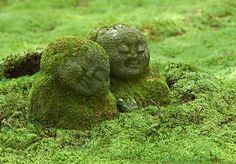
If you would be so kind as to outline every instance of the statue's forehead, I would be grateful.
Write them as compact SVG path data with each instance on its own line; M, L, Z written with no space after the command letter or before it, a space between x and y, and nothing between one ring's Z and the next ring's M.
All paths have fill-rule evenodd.
M118 40L118 41L113 43L117 44L117 47L146 47L147 44L145 40L141 39L133 39L135 40L129 39L124 39L120 40Z
M97 56L95 56L100 54L94 54L90 55L85 53L86 54L82 54L71 57L67 60L65 64L66 64L66 66L72 65L74 66L78 65L76 66L88 67L92 67L97 66L105 68L107 67L108 69L109 65L109 61Z

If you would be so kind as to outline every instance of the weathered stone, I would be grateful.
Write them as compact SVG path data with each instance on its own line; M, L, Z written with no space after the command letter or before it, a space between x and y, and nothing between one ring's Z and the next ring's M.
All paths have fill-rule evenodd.
M110 58L111 76L118 77L122 79L132 78L137 76L143 73L147 70L149 64L150 56L149 49L145 38L143 34L137 28L131 27L121 24L117 24L107 27L103 27L96 30L91 33L89 38L96 42L104 48L107 52Z

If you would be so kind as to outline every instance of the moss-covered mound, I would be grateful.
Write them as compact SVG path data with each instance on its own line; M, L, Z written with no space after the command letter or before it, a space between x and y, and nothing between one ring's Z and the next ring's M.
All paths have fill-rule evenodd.
M54 76L58 76L57 74L59 70L59 66L65 63L70 59L74 57L79 57L81 61L80 60L81 63L90 64L86 63L88 59L90 63L92 60L97 60L101 61L101 65L102 64L109 68L109 58L107 54L102 47L95 43L95 42L85 39L74 37L62 37L53 41L48 45L43 54L40 66L43 72Z
M26 125L28 121L28 109L29 99L28 97L29 91L36 76L37 75L32 75L34 76L27 76L21 77L14 79L1 80L0 83L0 128L1 130L1 126L12 127L21 127Z
M196 99L205 97L206 94L210 93L215 94L222 93L224 92L223 88L223 84L220 79L219 79L212 75L206 72L200 71L197 67L186 64L177 63L173 63L166 67L165 73L166 79L168 85L172 91L172 101L175 102L185 103Z
M39 71L40 67L40 61L42 53L41 51L30 51L22 55L18 55L20 54L14 55L12 55L8 56L1 61L0 62L0 78L15 78L21 76L27 75L31 75Z
M58 39L50 43L43 54L41 62L41 76L34 84L30 96L30 110L35 116L39 123L48 126L67 128L87 128L102 120L108 119L114 117L116 114L116 100L110 92L108 87L110 82L109 77L109 60L108 56L103 48L94 42L74 37L67 37Z
M69 88L74 90L79 93L86 96L96 95L100 95L108 89L109 83L110 73L109 62L109 58L107 54L103 48L96 43L92 41L84 39L73 37L69 37L65 38L61 38L57 39L49 44L44 53L42 58L41 65L42 72L52 76L53 77L58 80Z
M121 80L116 78L112 78L111 81L111 89L112 93L116 96L117 99L122 99L122 101L132 108L131 104L136 105L138 106L136 107L142 107L150 105L159 105L168 104L170 101L170 91L165 81L161 79L159 73L158 69L153 67L154 68L149 68L149 70L141 76L136 78L134 78L131 80Z
M30 107L31 111L35 116L35 121L39 122L39 123L49 127L57 127L69 129L73 129L77 128L84 129L88 128L103 120L110 119L114 117L116 113L116 101L113 95L109 92L108 90L106 94L99 97L94 96L88 97L78 94L64 86L59 83L54 79L48 76L42 75L34 85L31 91L31 103Z
M104 48L107 52L110 58L111 76L117 77L123 79L129 79L137 76L147 71L149 63L150 57L149 49L145 38L143 34L137 28L128 26L123 24L114 24L114 25L102 27L97 29L90 33L90 39L96 42Z

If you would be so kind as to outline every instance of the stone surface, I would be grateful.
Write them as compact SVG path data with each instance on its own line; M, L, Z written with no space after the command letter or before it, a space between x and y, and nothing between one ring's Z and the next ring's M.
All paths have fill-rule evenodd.
M147 70L149 64L150 56L149 49L145 38L143 34L136 28L121 24L116 24L108 27L104 27L97 29L90 34L89 38L94 41L101 45L107 52L110 58L111 75L115 77L120 77L118 78L124 79L136 77L143 73Z

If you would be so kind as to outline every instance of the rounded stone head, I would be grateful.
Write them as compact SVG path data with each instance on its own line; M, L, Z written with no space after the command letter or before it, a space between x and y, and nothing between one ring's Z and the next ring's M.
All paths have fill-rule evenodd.
M149 64L150 58L150 54L146 39L142 33L137 28L131 27L121 24L117 24L109 27L104 27L97 29L90 34L90 39L96 42L104 48L107 52L110 58L111 75L119 78L124 79L136 77L143 73L147 70Z
M82 95L87 96L100 95L104 93L108 90L110 79L109 57L104 49L96 43L92 41L72 37L70 38L61 38L56 40L50 44L45 51L42 57L41 68L45 73L50 75L57 79L64 86L73 90Z

